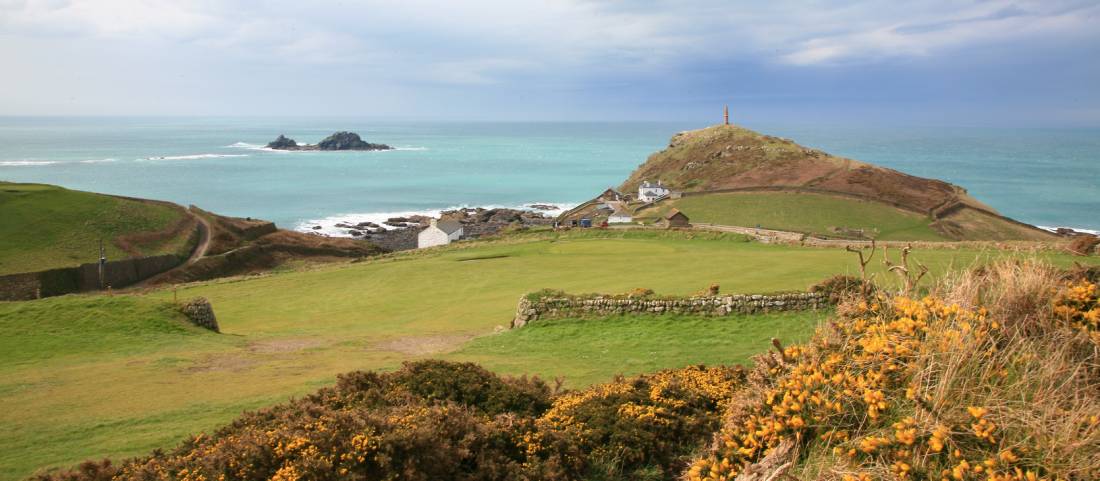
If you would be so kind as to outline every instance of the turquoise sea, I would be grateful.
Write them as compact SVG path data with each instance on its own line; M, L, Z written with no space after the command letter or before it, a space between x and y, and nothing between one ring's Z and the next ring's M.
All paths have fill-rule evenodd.
M457 206L521 206L532 203L575 204L619 183L651 153L664 147L675 132L707 126L707 122L587 123L390 122L349 118L34 118L0 117L0 180L57 184L75 189L168 200L231 215L270 219L284 227L303 229L319 224L327 227L340 220L377 219L404 213L430 213ZM973 195L1008 216L1037 225L1100 229L1100 129L1023 129L745 124L744 126L836 154L882 165L920 176L940 178L967 188ZM357 131L365 140L393 145L399 150L380 152L272 152L260 148L280 134L311 144L337 130Z

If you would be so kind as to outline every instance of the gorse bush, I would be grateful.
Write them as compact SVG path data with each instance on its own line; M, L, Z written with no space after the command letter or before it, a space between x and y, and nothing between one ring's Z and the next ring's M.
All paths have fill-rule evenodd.
M951 304L936 295L920 299L882 297L840 310L846 314L820 330L812 342L761 357L746 396L730 406L725 423L707 453L698 458L686 474L689 480L730 480L763 472L791 472L798 479L1047 480L1086 480L1100 478L1100 341L1096 335L1096 285L1082 279L1061 287L1058 274L1043 266L1005 264L973 273L946 287L941 295L967 300ZM984 299L998 302L992 311L978 305Z
M356 372L340 376L336 385L289 403L245 414L213 434L193 436L173 450L119 463L87 462L71 471L39 476L41 481L172 480L200 481L411 480L718 480L751 479L902 480L1079 481L1100 479L1100 287L1087 274L1070 277L1041 264L1004 262L945 279L924 298L864 294L841 306L835 319L820 328L809 343L786 347L774 340L775 351L757 356L754 368L696 366L626 378L580 390L557 393L539 379L501 378L475 365L430 361L409 363L392 373ZM853 279L835 279L826 291L848 293Z
M671 479L681 471L691 450L699 448L718 426L720 409L744 378L743 369L692 367L617 381L613 384L560 395L552 403L551 390L542 380L501 378L474 364L428 361L407 363L393 373L355 372L340 376L336 385L290 403L246 414L211 435L193 436L174 450L116 464L87 462L73 471L40 476L40 480L94 481L107 480L174 480L203 481L268 480L282 481L355 479L364 480L580 480L595 472L616 480L629 473L653 471L662 479Z
M553 433L552 439L563 439L581 451L587 453L590 470L604 478L619 479L639 479L651 474L660 479L673 479L683 468L688 454L699 446L717 429L722 409L745 380L745 371L739 367L723 367L709 368L700 366L659 372L630 379L619 378L612 382L556 397L552 408L537 421L541 433Z

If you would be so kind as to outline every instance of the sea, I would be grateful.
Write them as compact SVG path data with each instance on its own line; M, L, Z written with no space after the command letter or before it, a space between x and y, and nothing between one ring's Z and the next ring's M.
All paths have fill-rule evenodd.
M428 122L346 118L0 117L0 180L55 184L74 189L173 201L227 215L268 219L285 228L345 235L333 225L342 221L375 221L412 214L430 215L458 207L525 207L534 204L552 204L563 210L593 197L607 187L619 185L648 155L665 147L674 133L708 126L707 121L645 122ZM760 124L745 122L743 126L835 154L957 184L1005 215L1034 225L1100 231L1100 129L1010 128L856 125ZM358 132L366 141L394 146L392 151L352 152L287 152L264 149L264 145L282 133L302 143L313 143L338 130Z

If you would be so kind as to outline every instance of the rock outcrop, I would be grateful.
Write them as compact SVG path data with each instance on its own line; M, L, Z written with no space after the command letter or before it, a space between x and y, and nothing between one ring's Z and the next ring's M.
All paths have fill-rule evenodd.
M288 138L284 135L280 134L274 141L268 143L266 147L271 149L286 150L294 150L299 148L299 147L295 140Z
M267 148L278 150L311 151L346 151L350 150L359 151L392 150L391 146L384 144L376 144L363 141L359 135L353 132L339 131L327 137L316 144L297 144L294 140L281 135L273 141L267 144Z
M220 330L211 303L205 298L199 297L190 300L182 305L180 309L187 319L194 325L208 329L215 332L220 332Z

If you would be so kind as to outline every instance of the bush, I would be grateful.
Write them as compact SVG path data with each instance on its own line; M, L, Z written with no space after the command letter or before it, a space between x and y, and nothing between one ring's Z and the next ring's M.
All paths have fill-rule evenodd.
M389 381L392 387L411 393L414 397L434 402L447 401L475 408L489 415L510 413L526 416L537 416L550 407L550 390L546 383L537 378L503 379L474 363L452 363L435 360L428 360L414 363L407 363L405 368L395 373Z
M556 399L553 407L539 421L540 433L554 433L587 454L590 474L601 479L641 479L658 474L657 479L675 479L683 469L686 455L701 446L717 428L722 409L745 379L745 371L739 367L720 367L708 368L700 366L660 372L631 379L618 378L613 382L566 394Z
M1092 255L1096 253L1097 247L1100 243L1100 237L1092 235L1080 235L1082 236L1077 236L1070 242L1069 247L1070 251L1077 255L1086 256Z
M866 297L873 295L876 290L875 285L852 276L840 275L836 275L821 282L811 287L811 292L819 292L825 294L832 303L836 304L849 298Z

